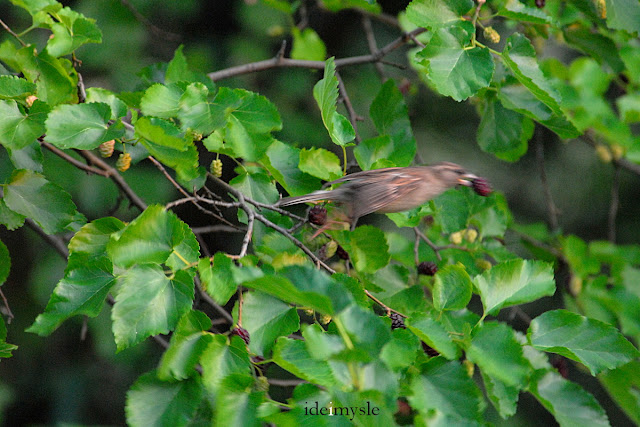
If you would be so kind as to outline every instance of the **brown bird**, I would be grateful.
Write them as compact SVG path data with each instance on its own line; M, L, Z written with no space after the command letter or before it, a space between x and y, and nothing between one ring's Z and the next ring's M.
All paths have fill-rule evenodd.
M399 167L385 168L359 172L347 175L337 180L325 184L326 186L341 183L345 183L334 190L319 190L306 195L283 198L276 204L282 206L321 201L333 201L346 207L349 220L352 230L359 218L372 212L383 213L401 212L415 208L434 198L446 190L460 184L470 187L478 177L465 171L461 166L446 161L429 166Z

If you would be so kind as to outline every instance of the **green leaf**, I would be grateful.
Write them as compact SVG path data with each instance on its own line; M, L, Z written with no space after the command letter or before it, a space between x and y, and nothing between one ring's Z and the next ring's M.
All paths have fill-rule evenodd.
M232 376L237 378L242 377L252 381L251 370L251 366L245 342L240 337L233 337L230 343L225 335L213 335L213 339L203 354L200 361L202 368L203 385L212 396L217 397L221 384L225 378Z
M158 377L163 380L170 380L172 379L183 380L192 376L196 375L196 367L202 354L212 341L214 337L205 331L211 328L211 320L203 312L191 310L182 317L178 323L175 331L172 335L169 347L163 354L158 369Z
M275 185L266 174L261 171L256 173L242 173L232 179L229 183L232 187L239 191L245 196L262 203L270 204L279 199L279 194Z
M360 286L354 285L357 289L349 288L349 281L341 280L335 276L330 276L320 270L307 266L293 265L281 269L279 273L290 280L301 293L320 299L329 298L333 311L319 310L323 313L330 314L336 314L351 305L353 301L353 294L359 294L363 296Z
M637 391L640 386L640 362L634 361L619 368L602 373L598 378L614 401L622 408L630 419L637 424L640 424L640 405L638 405L638 395Z
M628 32L637 34L640 28L640 4L634 0L606 0L607 26L612 29L624 30Z
M622 119L627 124L640 122L640 94L635 93L631 94L624 95L616 99L616 103Z
M370 310L363 308L356 304L352 304L338 315L336 321L340 322L359 351L364 351L368 353L371 358L377 358L383 346L390 340L391 336L390 328L384 323L380 317L376 315Z
M301 30L296 26L292 27L293 44L290 55L292 59L318 61L324 61L326 57L326 48L324 42L312 28L308 27Z
M412 366L417 358L420 347L419 339L412 333L406 329L398 328L392 331L392 338L383 347L380 353L380 358L390 369L398 371Z
M565 238L562 241L563 252L572 271L575 274L582 278L585 278L592 274L597 274L600 270L601 266L599 261L594 256L590 254L586 243L578 237L573 235L570 235Z
M164 83L168 85L182 81L191 82L197 81L203 83L213 89L215 85L204 74L192 71L189 67L187 60L183 52L183 45L180 45L176 50L172 59L167 65L167 69L165 74Z
M437 0L414 0L407 6L406 13L407 18L417 26L428 28L437 28L441 26L448 26L460 22L462 18L473 6L472 0L455 0L451 1Z
M581 134L565 115L557 115L548 107L534 96L524 85L518 84L509 84L501 87L498 93L498 97L504 107L513 110L526 116L538 122L565 139L575 138Z
M158 264L172 261L170 256L179 253L181 260L176 267L183 268L198 261L198 254L191 251L184 251L180 253L180 247L186 239L194 240L195 238L187 225L183 222L172 212L167 211L164 207L157 205L152 205L124 228L121 233L113 236L107 246L108 253L115 265L126 268L140 264L153 263Z
M261 163L266 167L269 172L290 195L300 195L309 193L317 189L320 185L319 179L302 172L298 167L300 160L300 149L296 148L275 139L266 151L266 158L262 159Z
M509 386L515 386L521 389L525 388L527 379L532 369L528 361L524 358L522 347L516 338L514 330L506 324L497 322L487 322L473 329L471 341L466 350L467 358L478 365L483 372Z
M350 256L356 270L362 272L373 273L389 264L390 256L388 250L388 244L383 232L378 228L366 225L358 227L351 233L344 232L340 233L338 240Z
M300 153L299 169L303 172L326 181L332 181L342 177L342 170L339 159L334 153L322 148L312 148L310 149L303 149Z
M54 57L58 57L70 54L83 44L92 43L102 43L102 34L95 22L95 20L84 17L83 15L72 10L68 7L64 7L55 14L56 21L51 24L51 29L53 33L53 37L48 41L46 48L47 52Z
M618 52L618 48L613 40L601 34L593 32L589 29L584 27L579 26L574 28L570 27L566 28L563 33L564 37L568 44L574 47L597 60L606 70L617 74L623 71L625 67Z
M513 386L509 386L501 381L491 377L483 371L481 371L482 376L487 395L491 403L503 419L507 419L515 414L517 409L517 404L519 397L520 388Z
M605 412L594 397L577 384L564 379L554 371L539 370L531 380L530 391L545 408L550 411L561 426L577 426L594 427L611 426Z
M37 317L33 325L26 330L44 337L49 335L55 330L67 319L73 316L80 315L95 317L100 313L107 295L115 283L115 279L112 273L112 264L108 258L104 257L93 261L85 266L76 266L67 270L64 277L56 286L44 312Z
M230 377L223 382L224 392L219 395L220 400L214 423L216 427L236 426L259 427L263 425L258 418L259 408L260 404L264 402L264 392L247 392L253 381L253 379L242 377L240 382L234 377Z
M475 277L473 282L481 297L483 303L485 315L494 315L503 307L527 303L555 293L555 284L553 270L550 264L540 261L531 261L520 259L514 259L495 265L490 269Z
M96 148L103 142L124 136L124 130L121 126L109 125L111 117L111 111L109 105L102 103L85 103L72 105L59 105L50 112L46 121L46 140L59 148L73 148L87 150Z
M406 320L406 326L424 342L431 347L436 350L447 359L454 360L459 358L461 353L460 349L453 341L451 337L443 325L438 321L430 317L426 314L418 314Z
M417 59L422 60L427 69L427 78L441 94L451 97L457 101L465 100L490 84L495 67L492 57L488 49L483 47L472 47L468 46L471 41L472 35L475 30L471 24L465 21L459 25L445 28L441 28L436 31L427 46L417 54Z
M302 291L296 288L292 282L285 277L277 276L264 276L243 283L243 286L262 291L275 297L283 301L296 304L307 307L325 314L333 314L334 310L330 298L313 291Z
M389 79L382 86L372 103L370 109L370 114L378 132L382 135L389 135L393 143L391 150L386 156L382 155L378 156L374 161L381 158L385 158L391 161L397 166L409 166L412 162L416 153L416 142L413 136L407 107L402 94L393 80ZM354 149L354 154L359 149L362 144Z
M104 103L109 105L111 110L111 119L114 120L127 114L127 108L126 104L111 92L105 89L93 87L93 88L86 88L86 102L91 103Z
M201 382L196 378L178 382L167 382L159 380L154 371L141 375L127 393L126 405L125 409L126 413L127 424L133 427L142 426L149 427L154 426L186 426L192 423L203 397L203 390Z
M478 144L483 151L493 154L499 159L512 162L516 161L526 153L529 139L533 136L533 132L535 127L533 121L519 113L510 109L507 109L496 99L492 97L486 100L486 101L480 124L477 131Z
M469 276L462 264L448 265L443 268L438 270L435 276L433 292L433 298L434 308L439 311L448 310L457 310L465 308L471 299L472 293L472 284Z
M314 87L313 92L314 97L320 109L323 122L333 142L338 145L345 146L355 138L355 132L351 124L348 119L337 112L336 104L338 96L338 81L335 75L335 63L333 57L326 60L324 74L324 78L318 81Z
M552 23L550 17L541 9L530 7L517 0L507 0L507 1L503 8L498 11L498 15L517 21L543 25Z
M552 112L560 116L564 115L563 114L559 105L561 98L539 67L536 56L535 50L528 39L523 34L515 33L507 39L502 56L504 62L518 80L539 100L552 110Z
M177 116L181 121L183 130L190 129L203 135L207 135L217 129L224 127L227 122L230 112L230 106L220 102L220 97L216 96L213 101L209 101L209 90L203 83L191 83L185 89L179 100L179 109ZM240 101L239 99L235 101L235 106L239 105Z
M273 355L273 361L281 367L300 378L315 384L326 387L331 387L337 385L338 383L327 361L314 359L309 353L304 342L300 340L296 340L284 337L279 337L275 345Z
M184 86L179 84L172 84L164 85L157 82L145 90L144 94L140 100L140 108L143 114L150 116L154 116L162 118L169 118L176 117L180 108L179 103L185 91Z
M426 416L431 411L436 410L457 420L461 423L467 423L481 420L484 401L481 392L458 361L448 361L441 357L434 357L422 366L422 374L413 378L411 382L411 388L412 394L408 396L409 403L422 414Z
M140 142L149 152L153 156L164 164L176 170L178 177L181 182L186 183L199 177L204 176L205 170L199 166L198 153L193 141L187 139L173 123L162 119L156 118L142 117L135 122L135 133L136 137L141 138Z
M9 231L12 231L20 227L24 224L25 216L19 214L15 212L8 208L3 197L0 201L0 223L6 226Z
M4 243L0 240L0 286L5 282L9 274L11 264L11 260L8 249Z
M47 104L37 101L27 114L22 113L15 100L0 100L0 116L3 118L0 122L0 143L10 149L19 150L33 143L41 136L45 133L45 120L49 111Z
M542 314L532 321L528 333L529 340L534 347L540 350L556 353L584 364L590 371L593 376L603 371L621 366L640 356L640 352L621 334L619 330L609 324L564 310L553 310Z
M50 55L44 50L36 55L35 47L31 45L19 49L15 54L14 59L16 61L20 71L24 74L27 80L36 84L37 88L37 93L40 100L52 106L65 103L71 103L73 104L78 102L77 88L77 76L74 70L70 73L71 65L68 60L56 58Z
M233 268L233 261L222 252L217 252L214 256L213 266L208 258L201 258L198 265L198 270L203 288L217 303L222 305L226 304L237 289L238 284L234 280L232 268Z
M458 191L454 189L445 192L433 200L433 204L436 208L436 213L435 218L437 223L441 225L443 233L452 233L466 228L470 212L469 200L462 191Z
M10 75L0 75L0 99L11 99L18 100L16 99L24 100L28 96L36 93L36 85L22 78Z
M382 135L377 137L367 139L362 141L353 149L353 153L360 167L364 170L369 170L377 167L382 162L388 161L396 152L394 147L394 143L390 135ZM389 166L396 166L396 164L394 163Z
M172 278L166 276L161 266L153 264L143 264L131 268L118 278L119 285L112 312L113 330L118 351L138 344L151 335L166 334L175 329L180 317L190 310L194 295L194 284L193 277L183 270L177 271Z
M12 174L8 184L4 188L4 201L7 207L16 213L32 219L48 234L54 234L62 231L72 222L79 218L76 206L73 202L70 195L59 186L48 181L42 175L26 170L16 170Z
M281 336L286 336L299 330L300 326L300 320L296 309L271 296L258 292L251 292L245 294L243 302L243 308L242 325L249 333L251 338L249 348L252 353L264 356L269 354L277 338Z

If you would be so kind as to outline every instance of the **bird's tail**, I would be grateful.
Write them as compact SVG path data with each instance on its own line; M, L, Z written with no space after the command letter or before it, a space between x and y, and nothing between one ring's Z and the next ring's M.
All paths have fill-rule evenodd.
M315 202L325 200L330 200L333 198L331 196L332 190L319 190L305 195L299 196L287 197L283 198L277 202L277 206L286 206L304 203L311 202Z

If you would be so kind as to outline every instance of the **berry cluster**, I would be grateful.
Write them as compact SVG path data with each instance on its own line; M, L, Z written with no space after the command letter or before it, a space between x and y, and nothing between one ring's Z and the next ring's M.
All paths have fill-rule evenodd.
M490 185L486 179L482 178L477 178L473 180L472 185L472 189L479 195L484 196L488 196L492 191L492 189Z
M388 317L392 320L391 329L395 329L399 328L406 329L403 318L398 314L394 312L391 312Z
M327 210L323 206L317 205L309 209L308 218L309 222L315 225L321 226L326 224L327 220Z
M236 327L230 331L230 336L236 335L243 339L248 346L250 342L250 337L249 332L245 329L241 327Z
M424 275L432 276L435 275L438 270L436 263L430 261L426 261L420 263L417 268L419 274Z

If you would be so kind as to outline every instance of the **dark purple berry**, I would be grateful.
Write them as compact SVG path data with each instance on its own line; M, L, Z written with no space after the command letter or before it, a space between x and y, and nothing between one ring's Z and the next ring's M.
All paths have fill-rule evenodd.
M423 342L421 342L421 343L424 353L431 357L439 356L440 354L438 351L429 346Z
M427 262L422 262L418 265L417 269L419 274L424 275L433 276L438 270L436 263L429 261L425 261Z
M323 206L317 205L309 209L308 218L309 222L315 225L321 226L327 223L327 210Z
M391 328L395 329L399 328L406 329L406 327L404 323L403 317L397 313L393 312L389 313L389 317L392 321Z
M338 246L336 250L336 253L340 259L347 260L349 259L349 254L340 246Z
M563 378L567 379L568 377L569 372L568 365L565 358L561 357L551 361L552 366L558 371L558 372Z
M543 8L545 6L546 0L535 0L535 4L537 8Z
M488 196L492 191L491 187L487 180L483 178L477 178L473 180L472 185L473 190L479 195L484 196Z
M231 336L236 335L243 339L248 346L250 342L250 337L249 333L246 329L239 327L238 327L231 330L230 333Z

